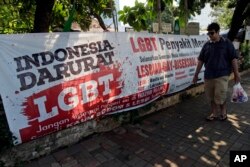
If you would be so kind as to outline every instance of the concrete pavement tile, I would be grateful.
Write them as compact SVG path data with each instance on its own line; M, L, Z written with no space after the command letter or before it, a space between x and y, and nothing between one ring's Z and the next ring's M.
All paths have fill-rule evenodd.
M197 147L197 151L198 151L203 154L204 153L209 151L210 147L206 145L202 144L204 145L201 145L198 149Z
M79 144L75 144L67 148L66 151L68 154L69 155L71 155L76 154L80 152L84 149L81 144L77 143Z
M111 155L112 156L114 157L120 153L123 149L121 146L116 146L118 147L112 147L107 150L107 153L108 151Z
M148 149L153 152L154 152L154 153L159 155L163 153L165 150L166 152L166 149L164 145L160 146L158 145L159 144L155 145Z
M149 163L148 163L143 167L155 167L155 166Z
M147 132L144 132L140 129L136 129L132 130L132 132L127 133L125 137L124 135L124 139L128 141L132 141L130 142L134 141L139 142L143 140L148 139L148 137Z
M205 125L203 125L203 130L204 134L207 134L214 133L214 129L210 123L211 122L207 123L207 121Z
M222 162L220 162L215 166L218 167L229 167L229 164L225 163L221 161Z
M226 139L233 143L237 140L239 139L240 135L241 134L234 134L236 133L232 134L229 138Z
M46 164L50 164L57 161L55 159L52 155L48 155L48 156L43 157L38 160L38 164L41 166L44 166Z
M188 131L182 130L184 129L179 129L175 128L174 130L175 130L174 134L176 135L175 138L179 140L183 139L184 138L190 134L186 132Z
M125 163L129 165L129 166L142 167L146 165L148 163L142 159L141 159L137 156L133 155L130 160L126 161Z
M165 167L161 164L156 163L155 165L154 163L154 167Z
M95 155L94 156L95 160L96 159L101 163L102 163L108 160L103 154L99 153Z
M155 159L158 155L148 150L145 150L145 151L138 153L136 153L137 156L142 159L148 162L151 162L151 160Z
M72 157L73 157L78 161L82 161L86 159L90 159L94 157L90 154L90 153L85 150L83 150L77 154L73 154Z
M88 151L84 149L80 152L78 153L80 154L74 154L75 158L76 156L85 157L92 157L91 152Z
M144 129L142 130L150 133L151 133L155 131L155 130L159 128L160 127L158 127L154 125L153 126L151 125L145 125L144 124L139 128ZM164 125L162 124L160 125L164 127Z
M80 159L79 158L78 162L81 166L86 167L95 167L100 166L101 163L97 160L92 157L88 157L86 158L87 157Z
M200 158L202 154L196 150L192 149L187 149L189 150L186 150L183 154L189 157L194 160L196 160Z
M52 162L51 167L61 167L61 165L57 162L53 163Z
M142 146L141 148L135 151L134 153L137 155L146 151L145 150Z
M181 166L186 167L192 167L196 162L196 160L190 159L190 158L183 161L182 162Z
M161 166L159 165L164 166L162 165L166 164L164 160L166 159L160 156L157 157L148 163L155 165L153 166Z
M100 164L100 162L96 159L88 152L86 151L88 150L84 150L78 154L74 154L73 156L81 166L85 167L86 166L92 167L99 166Z
M159 138L165 139L170 137L171 133L168 131L163 130L165 129L161 130L163 129L158 129L158 130L152 133L151 132L150 139L161 139Z
M198 161L191 166L193 167L216 167L209 164L202 162L202 163Z
M105 150L103 150L102 152L102 156L103 155L109 160L114 159L114 155L113 155L109 152Z
M218 141L223 140L226 138L222 135L218 134L211 134L213 135L209 135L211 136L209 137L211 141Z
M212 167L217 166L215 165L219 162L217 160L213 159L208 156L204 155L202 155L198 160L197 158L197 163L198 161L201 165L202 163L202 166L214 166Z
M114 160L110 160L105 162L100 165L102 167L120 167L124 165L124 162L121 162L121 161L117 159L112 159Z
M218 160L222 159L223 156L224 158L225 152L222 152L222 151L218 149L219 150L213 149L211 149L207 152L206 152L203 154L202 155L210 157L211 159L215 159Z
M232 145L229 150L233 150L237 151L241 150L241 149L243 145L244 144L240 143L240 141L238 141Z
M87 163L83 163L83 165L81 166L86 167L97 167L101 166L99 162L95 161L91 161Z
M204 145L202 142L200 142L196 141L198 142L191 144L193 145L183 142L185 143L180 144L183 145L187 145L189 147L194 149L198 151L199 148Z
M143 145L144 150L145 149L149 149L153 146L151 145L156 145L154 144L158 143L151 139L147 140L149 139L145 140L141 141L142 144L143 143L141 147L141 145L140 143L140 147L137 149L140 149Z
M124 164L120 167L130 167L126 164Z
M250 143L248 144L243 144L243 145L241 149L242 150L244 150L249 151L250 149Z
M98 133L91 136L93 137L90 138L88 138L94 142L99 143L99 144L108 139L107 138L107 137L101 133Z
M94 155L98 154L103 151L103 148L99 147L101 148L96 149L92 151L88 151L86 150L85 152L90 155L92 156L96 156Z
M221 134L223 135L225 139L230 140L229 138L234 135L236 136L236 132L235 134L232 130L232 127L230 127L230 130L225 131Z
M218 122L215 126L214 128L219 131L222 132L228 131L229 130L230 132L232 125L231 127L231 123L229 121L223 122L218 121Z
M119 159L120 161L125 162L131 159L133 155L133 153L128 151L129 150L124 150L120 152L115 158Z
M94 141L96 140L88 139L90 140L85 140L80 143L86 150L90 152L101 147L99 142Z
M148 162L141 159L142 160L138 161L138 164L137 162L136 167L145 167L148 163Z
M173 159L180 158L182 155L185 156L184 152L180 153L176 152L177 151L173 149L171 150L165 150L163 154L162 155L167 157L171 157Z
M52 154L56 160L56 161L60 161L69 156L69 154L68 154L66 149L61 149L63 150L60 150L56 152L52 153Z
M72 167L86 167L81 165L82 164L78 164Z
M161 164L164 166L171 167L177 167L182 166L180 165L184 163L182 161L180 162L181 161L177 161L175 160L176 161L171 160L168 158L167 158L163 160L165 161Z
M218 166L221 167L229 167L230 162L229 157L230 156L225 156L218 162Z
M186 144L182 144L178 146L175 151L178 153L182 153L189 149L190 149L190 145Z
M116 135L108 133L108 135L107 133L108 137L107 135L108 139L115 143L119 146L122 146L123 144L123 139L122 141L123 137L122 139L121 135Z
M77 165L78 165L78 164L77 160L73 157L69 156L70 157L67 157L64 159L60 161L61 166L64 167L73 167Z
M51 167L51 163L47 163L45 164L41 165L43 166L39 165L42 167Z
M206 153L201 156L204 156L212 162L219 163L217 162L221 161L225 154L220 152L221 151L215 150L211 150L209 154L207 153Z
M244 133L250 134L250 127L247 127L244 131Z
M127 141L123 143L123 147L125 151L126 150L130 152L135 152L139 147L140 146L135 146L132 144L128 143L128 141ZM134 147L133 148L133 146L134 146Z
M247 143L245 142L249 143L250 139L250 134L243 134L237 139L240 141L244 143Z
M181 164L182 161L187 158L187 157L180 154L178 154L173 151L167 151L163 153L154 159L156 159L156 161L153 160L149 162L151 163L151 164L155 162L161 162L162 160L162 164L167 164L171 162L175 163L179 164L177 163Z
M101 164L107 161L111 160L115 158L115 155L113 155L105 150L100 150L97 154L97 152L94 154L92 154L94 158L100 162L100 164Z
M38 161L35 160L30 162L29 162L25 164L25 167L43 167L38 164Z
M109 149L115 146L116 146L116 144L112 142L111 144L111 140L109 143L108 140L109 142L108 138L107 141L102 141L100 144L101 147L108 150Z
M229 151L231 145L229 144L227 144L222 146L216 147L218 146L213 147L213 149L217 149L221 154L225 153Z

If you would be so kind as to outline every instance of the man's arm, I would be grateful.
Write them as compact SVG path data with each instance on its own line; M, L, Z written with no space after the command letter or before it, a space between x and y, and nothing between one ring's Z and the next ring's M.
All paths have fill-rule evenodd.
M204 61L198 60L198 63L196 69L195 74L193 78L193 84L196 84L198 80L198 74L199 74L202 67L204 63L202 62Z
M236 58L235 57L232 61L233 71L234 75L234 79L235 83L241 82L240 81L240 75L238 71L238 63Z

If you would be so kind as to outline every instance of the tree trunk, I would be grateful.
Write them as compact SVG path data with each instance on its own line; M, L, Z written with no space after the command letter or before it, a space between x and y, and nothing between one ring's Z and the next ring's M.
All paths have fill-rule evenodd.
M100 17L102 16L97 15L99 14L93 13L93 16L98 20L99 24L104 31L108 31L108 30L102 18Z
M35 14L34 27L33 32L49 32L50 23L52 11L55 1L56 0L36 0L36 10Z
M246 14L245 16L244 13L243 13L248 5L249 1L250 0L238 0L237 3L234 13L232 18L231 25L228 35L228 38L232 41L234 40L240 28L243 23L243 22L246 18Z

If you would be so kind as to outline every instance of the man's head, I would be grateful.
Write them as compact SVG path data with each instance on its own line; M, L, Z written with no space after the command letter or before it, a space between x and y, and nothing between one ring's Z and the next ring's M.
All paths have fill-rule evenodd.
M207 34L209 37L211 41L217 41L221 38L220 37L219 33L220 27L218 23L212 23L208 25L207 29L208 33Z

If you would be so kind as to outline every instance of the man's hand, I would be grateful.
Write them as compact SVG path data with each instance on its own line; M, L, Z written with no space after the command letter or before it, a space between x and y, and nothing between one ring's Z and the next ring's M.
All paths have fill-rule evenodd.
M198 75L195 74L192 81L194 83L192 84L196 84L198 80Z
M193 82L192 80L193 84L196 84L198 80L198 76L201 69L203 65L203 62L199 60L198 61L198 62L195 73L193 78Z

